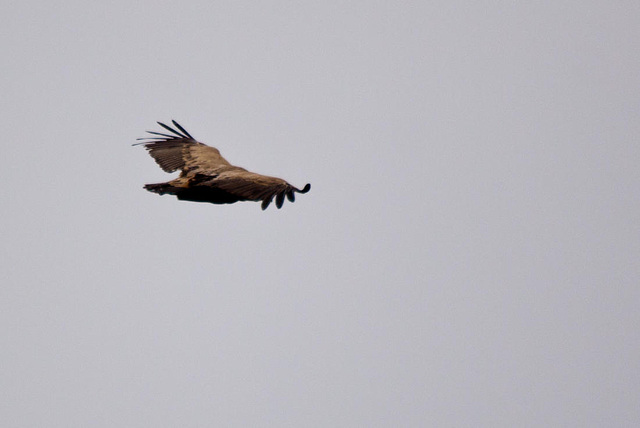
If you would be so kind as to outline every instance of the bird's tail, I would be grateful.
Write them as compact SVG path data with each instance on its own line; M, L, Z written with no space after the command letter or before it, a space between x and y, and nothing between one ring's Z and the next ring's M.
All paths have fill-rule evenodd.
M175 195L178 188L173 186L169 183L158 183L154 184L146 184L143 188L151 192L160 194L161 195L166 194L170 194Z

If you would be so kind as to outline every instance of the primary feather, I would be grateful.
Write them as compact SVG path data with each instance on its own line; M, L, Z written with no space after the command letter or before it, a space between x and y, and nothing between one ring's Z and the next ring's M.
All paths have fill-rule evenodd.
M166 183L148 184L143 187L153 193L175 195L178 199L199 202L207 202L217 204L226 204L241 201L262 201L261 208L266 209L275 197L277 209L282 207L285 195L292 203L295 199L294 193L307 193L310 189L310 184L306 184L301 191L284 180L251 172L231 164L221 156L219 150L196 141L177 121L172 121L176 129L158 121L158 124L170 134L151 131L146 131L154 137L140 138L143 142L137 144L143 145L159 166L166 172L182 171L179 177Z

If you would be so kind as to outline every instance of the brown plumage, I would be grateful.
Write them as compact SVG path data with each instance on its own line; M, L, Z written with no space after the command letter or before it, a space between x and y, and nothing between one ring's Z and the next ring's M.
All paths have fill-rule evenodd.
M261 207L264 211L275 197L277 209L282 207L285 195L292 203L295 199L295 193L307 193L310 189L309 183L301 190L279 178L257 174L240 167L234 166L221 156L218 150L197 141L180 125L175 121L171 121L177 130L159 122L157 123L172 134L147 131L155 137L142 138L138 140L150 140L135 144L143 145L161 168L167 172L181 171L179 177L166 183L148 184L143 187L152 193L175 195L180 200L220 204L228 204L240 201L262 201Z

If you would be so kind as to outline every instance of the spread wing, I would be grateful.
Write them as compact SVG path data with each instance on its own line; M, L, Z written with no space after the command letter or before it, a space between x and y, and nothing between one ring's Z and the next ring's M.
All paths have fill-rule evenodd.
M184 172L215 173L232 165L221 156L218 149L206 145L197 141L180 125L176 121L172 121L176 129L162 123L157 123L172 134L147 131L155 137L140 138L139 140L150 140L139 143L144 146L160 167L167 172L173 172L179 170Z
M242 200L262 201L261 208L266 209L275 198L277 209L281 208L283 204L285 196L292 202L295 200L295 192L301 193L305 193L309 191L311 185L308 184L301 190L293 186L284 180L279 178L267 176L247 171L241 168L235 168L222 172L206 184L223 190L238 197Z

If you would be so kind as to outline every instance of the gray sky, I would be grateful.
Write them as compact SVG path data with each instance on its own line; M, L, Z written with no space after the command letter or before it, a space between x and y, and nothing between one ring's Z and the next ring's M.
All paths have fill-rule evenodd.
M3 427L286 426L470 426L638 426L640 422L640 168L640 5L635 1L472 2L450 1L220 2L4 2L0 8L3 67L2 94L3 187L0 256L0 417ZM217 147L230 162L313 189L279 211L252 202L223 206L182 202L143 191L143 184L169 180L142 148L129 146L159 121L177 120L199 140Z

